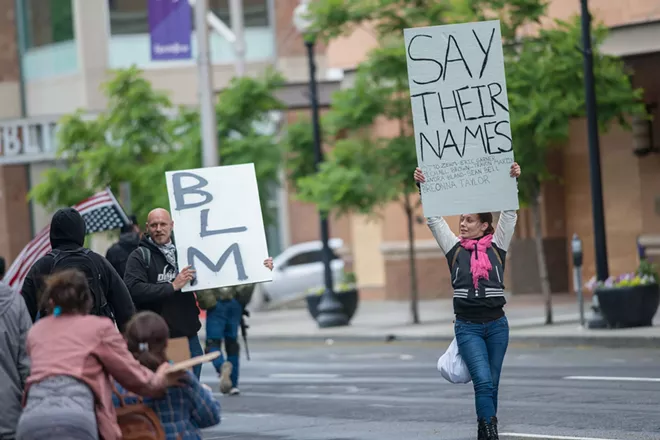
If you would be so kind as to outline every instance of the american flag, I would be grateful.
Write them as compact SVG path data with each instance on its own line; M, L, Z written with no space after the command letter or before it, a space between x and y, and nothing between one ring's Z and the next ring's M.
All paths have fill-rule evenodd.
M88 234L120 228L131 222L109 188L108 188L73 206L81 215L85 221ZM40 231L34 239L27 244L16 258L2 280L16 290L20 290L27 274L32 265L40 258L45 255L51 250L51 246L49 236L50 224Z

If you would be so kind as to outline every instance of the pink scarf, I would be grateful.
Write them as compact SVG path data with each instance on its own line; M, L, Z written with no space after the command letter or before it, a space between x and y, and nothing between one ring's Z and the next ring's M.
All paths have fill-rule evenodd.
M486 252L491 246L493 236L492 234L488 234L477 240L471 239L460 238L460 243L463 248L471 252L471 271L475 289L478 289L478 282L480 278L489 278L489 272L492 268L490 260Z

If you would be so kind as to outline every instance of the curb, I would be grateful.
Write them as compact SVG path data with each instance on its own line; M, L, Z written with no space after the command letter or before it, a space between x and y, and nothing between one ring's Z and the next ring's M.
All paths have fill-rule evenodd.
M512 335L509 343L518 343L543 347L583 347L606 348L660 348L660 336L645 337L641 336L561 336L555 337L545 336L520 336ZM313 335L291 336L252 336L248 334L248 341L267 343L286 343L301 342L306 343L319 342L326 343L330 340L334 343L389 343L412 342L420 343L424 342L449 343L453 340L453 336L399 336L392 334L361 336L357 335Z
M525 434L507 433L502 434L498 434L501 440L613 440L615 439L596 438L592 437L576 436L557 435L539 434Z

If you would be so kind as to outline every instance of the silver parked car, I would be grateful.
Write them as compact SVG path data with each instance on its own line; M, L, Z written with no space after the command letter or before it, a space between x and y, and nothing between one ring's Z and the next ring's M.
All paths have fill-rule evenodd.
M261 283L256 286L250 308L258 309L262 308L264 304L275 305L297 300L305 297L308 290L324 285L324 268L322 258L322 241L313 241L296 244L289 247L273 259L274 266L272 282ZM337 251L343 246L343 240L334 238L328 241L332 255L331 265L334 283L340 283L344 278L344 261L337 255Z

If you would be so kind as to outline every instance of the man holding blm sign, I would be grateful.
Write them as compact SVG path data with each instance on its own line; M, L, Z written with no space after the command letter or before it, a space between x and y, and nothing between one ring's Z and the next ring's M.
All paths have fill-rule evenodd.
M192 366L197 378L201 373L201 363L213 357L203 357L197 333L201 325L196 300L207 309L206 352L219 352L224 341L227 363L222 355L213 359L214 366L221 375L220 388L223 393L238 394L239 345L237 335L243 312L242 306L236 300L231 287L271 280L272 260L268 255L256 178L253 164L165 172L166 176L171 212L161 208L153 209L147 220L147 233L137 249L129 257L125 279L138 309L154 311L165 319L170 331L169 358L180 361L196 356L185 365Z
M207 307L206 332L206 352L220 352L224 341L226 359L221 355L212 362L220 376L220 392L232 395L238 394L239 360L238 328L243 314L243 306L238 302L236 286L272 281L272 258L268 257L268 252L254 164L247 164L167 172L166 177L175 233L177 237L177 253L178 265L194 271L194 276L181 292L196 291L199 302Z
M404 33L418 166L413 176L419 187L427 223L448 261L454 295L455 335L459 355L463 360L474 386L479 439L488 440L498 439L497 419L498 385L509 338L508 322L503 310L505 303L503 278L507 252L516 224L518 207L517 184L520 168L514 161L499 20L451 25L405 29ZM460 215L459 236L455 235L443 217L449 215ZM492 211L502 211L495 229Z

